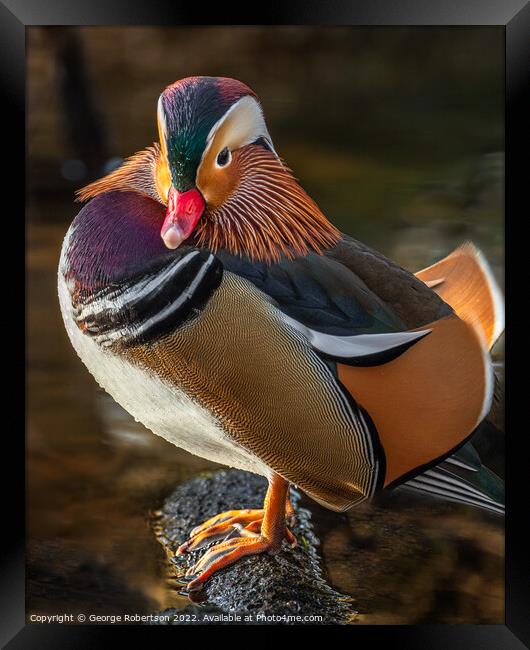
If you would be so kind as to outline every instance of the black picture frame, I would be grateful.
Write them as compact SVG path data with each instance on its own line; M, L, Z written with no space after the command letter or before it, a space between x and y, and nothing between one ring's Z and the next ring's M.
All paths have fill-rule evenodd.
M526 279L523 266L520 270L517 263L526 258L520 246L525 245L523 230L519 236L517 228L524 227L524 191L528 182L528 161L522 156L528 129L528 90L530 86L530 4L524 0L349 0L301 0L250 7L218 5L207 8L178 0L118 0L114 2L70 0L0 0L0 54L3 125L3 154L8 157L4 175L4 195L15 199L8 212L4 201L4 220L14 227L13 242L22 230L21 198L24 194L25 134L25 28L34 25L136 25L207 24L332 24L355 25L499 25L505 28L506 56L506 150L505 213L507 257L506 291L507 305L507 350L508 376L507 407L506 610L505 625L411 626L350 626L336 630L351 637L353 643L386 643L408 648L450 649L477 648L503 650L530 647L530 572L527 536L528 518L525 442L524 410L527 383L517 369L523 349L524 323L513 313L526 296L518 286L523 286ZM1 612L0 639L2 647L19 648L104 647L109 633L121 643L132 628L97 626L25 624L24 571L24 441L12 402L4 417L3 475L9 479L3 498L4 542L7 547L2 556ZM22 278L22 262L17 261L4 268L3 290L8 301L24 294L21 285L9 288L12 275ZM3 337L16 338L15 308L10 306L5 311ZM132 629L138 643L143 642L140 636L169 628L136 627ZM15 383L20 371L13 368L10 372Z

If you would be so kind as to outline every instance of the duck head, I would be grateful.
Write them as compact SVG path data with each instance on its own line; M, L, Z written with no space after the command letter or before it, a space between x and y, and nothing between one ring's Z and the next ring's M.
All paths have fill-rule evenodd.
M166 247L173 250L190 238L195 245L213 250L225 249L232 253L267 262L277 261L282 256L292 257L314 251L319 252L335 243L340 235L298 183L276 152L257 97L249 87L237 80L218 77L189 77L176 82L165 89L158 99L157 116L159 143L127 160L121 169L79 191L81 201L111 190L133 190L147 195L166 206L165 218L160 227L160 234Z

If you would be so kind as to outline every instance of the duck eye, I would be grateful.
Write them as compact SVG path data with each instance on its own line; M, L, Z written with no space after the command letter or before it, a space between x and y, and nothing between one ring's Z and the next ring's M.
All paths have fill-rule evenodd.
M231 153L228 147L224 147L219 153L216 160L217 164L219 167L223 167L227 165L230 161L231 159Z

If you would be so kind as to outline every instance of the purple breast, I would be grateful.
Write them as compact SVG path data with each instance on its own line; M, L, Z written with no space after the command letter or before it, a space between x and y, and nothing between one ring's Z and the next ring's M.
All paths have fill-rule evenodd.
M157 258L169 254L159 234L167 211L163 205L147 197L134 192L120 192L116 191L99 195L86 204L73 221L66 257L65 277L75 283L76 291L89 292L97 288L123 280Z

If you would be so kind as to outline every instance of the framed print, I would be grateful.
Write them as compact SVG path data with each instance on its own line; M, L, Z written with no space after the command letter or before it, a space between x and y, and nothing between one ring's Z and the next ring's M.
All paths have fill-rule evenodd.
M25 438L14 434L18 424L6 422L6 459L15 471L6 491L9 551L4 554L2 640L7 648L95 647L110 633L157 634L166 627L323 626L366 642L399 641L404 647L521 648L529 643L524 494L524 416L516 417L526 382L514 380L520 324L508 309L524 271L517 268L522 189L522 133L528 77L529 7L523 0L502 3L293 2L260 15L213 10L207 17L183 3L72 4L2 1L2 47L7 173L6 192L25 216L25 284L6 291L6 301L25 296Z

